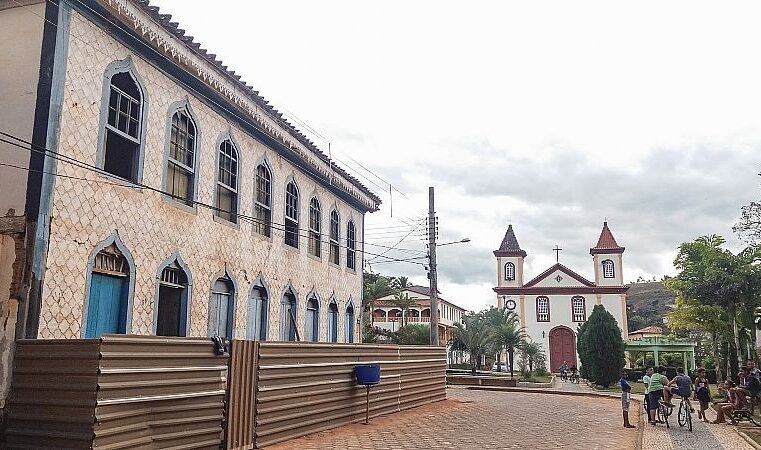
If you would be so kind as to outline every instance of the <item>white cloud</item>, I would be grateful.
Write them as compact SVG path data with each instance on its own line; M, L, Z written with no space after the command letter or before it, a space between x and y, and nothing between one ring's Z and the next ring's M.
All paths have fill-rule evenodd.
M508 2L389 1L373 3L348 1L217 2L162 0L154 2L280 109L291 110L331 140L334 157L347 164L349 154L391 181L410 198L394 196L394 220L389 219L388 194L381 212L367 217L368 226L398 225L401 217L423 217L427 209L427 186L436 185L442 239L472 238L472 243L441 249L441 288L445 295L470 308L480 308L486 299L493 299L494 264L491 252L498 245L510 218L529 257L530 274L538 273L554 260L550 248L557 243L566 249L560 258L584 275L591 276L588 248L596 242L603 217L609 217L615 235L625 247L625 274L628 279L670 272L675 246L700 234L716 232L729 237L741 205L758 196L757 172L761 164L761 63L755 56L761 37L761 4L752 1L714 2L686 1L625 3L604 1ZM403 263L378 265L373 269L413 276L418 283L427 282L421 266ZM423 241L412 239L401 246L423 249ZM377 242L393 242L401 237L392 234Z

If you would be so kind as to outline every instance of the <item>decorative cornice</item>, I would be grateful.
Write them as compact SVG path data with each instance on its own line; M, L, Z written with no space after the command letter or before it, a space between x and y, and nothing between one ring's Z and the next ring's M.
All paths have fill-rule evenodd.
M493 291L499 295L581 295L586 294L590 295L599 294L619 294L626 293L630 287L622 286L618 287L614 286L595 286L591 287L587 286L579 286L577 287L494 287Z

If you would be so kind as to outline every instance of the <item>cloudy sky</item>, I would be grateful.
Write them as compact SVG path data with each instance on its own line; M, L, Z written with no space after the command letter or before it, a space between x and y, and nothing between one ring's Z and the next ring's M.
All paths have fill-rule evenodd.
M332 156L385 198L380 212L367 216L367 251L384 253L399 260L415 257L425 248L415 221L427 213L427 186L435 186L441 242L469 237L472 242L439 248L440 289L444 297L473 310L495 303L496 268L493 253L511 222L521 245L528 253L526 277L533 277L554 262L553 245L562 246L561 261L588 278L593 275L588 249L595 244L605 217L620 245L625 245L624 276L629 281L674 273L672 263L677 245L705 233L719 233L738 248L731 231L742 205L758 198L761 164L761 35L759 2L596 2L296 1L223 1L160 0L155 3L279 108L311 127L310 136L326 151L330 141ZM420 285L428 283L421 265L371 260L371 270L408 276ZM394 185L391 214L387 181Z

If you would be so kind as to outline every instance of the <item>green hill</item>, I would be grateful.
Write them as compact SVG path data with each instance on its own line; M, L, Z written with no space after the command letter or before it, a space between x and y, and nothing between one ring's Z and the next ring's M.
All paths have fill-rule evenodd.
M675 303L675 293L664 286L662 282L641 282L629 284L627 301L628 309L628 327L630 332L652 325L657 326L664 327L663 318L670 310Z

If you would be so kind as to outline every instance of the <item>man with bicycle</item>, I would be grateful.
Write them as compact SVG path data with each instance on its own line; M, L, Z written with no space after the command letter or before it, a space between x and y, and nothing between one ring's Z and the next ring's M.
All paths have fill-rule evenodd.
M684 368L680 367L677 370L677 374L664 388L664 403L671 408L675 407L675 405L671 403L671 398L675 395L683 397L690 397L692 390L692 379L685 374Z
M563 361L563 362L559 368L559 372L561 376L561 380L566 381L568 377L568 371L569 367L567 363L567 361Z

